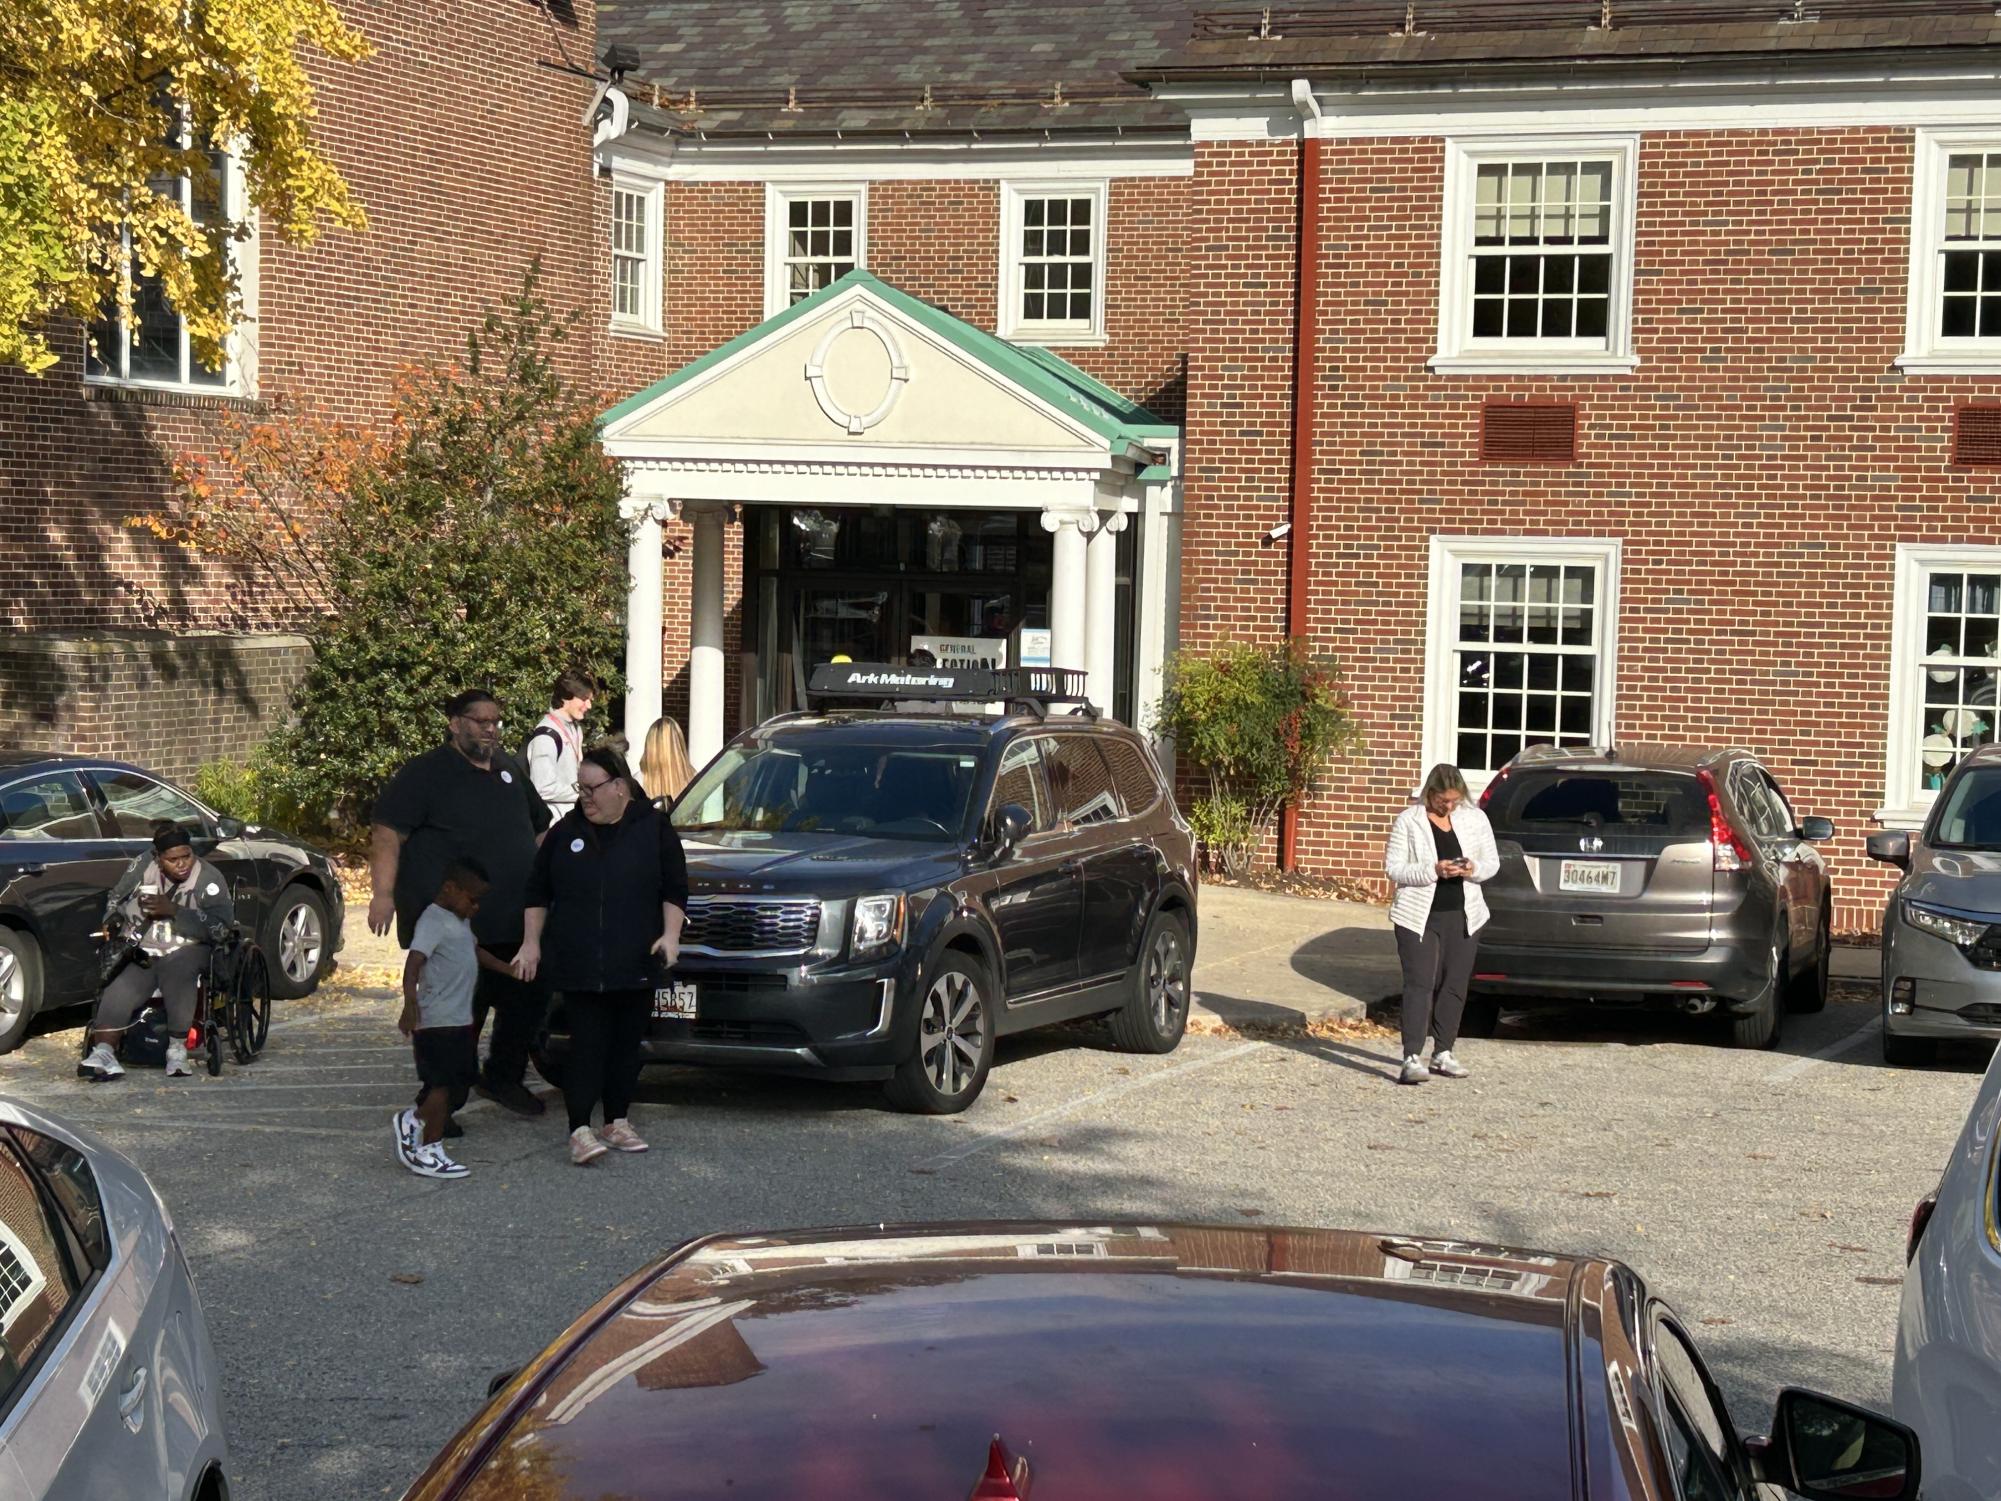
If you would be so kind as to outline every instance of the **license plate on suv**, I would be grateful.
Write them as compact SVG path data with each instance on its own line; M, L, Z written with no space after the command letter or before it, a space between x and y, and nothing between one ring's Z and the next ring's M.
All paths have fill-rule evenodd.
M697 989L692 982L676 981L655 990L652 1015L656 1019L695 1019L697 1015Z
M1620 867L1617 863L1571 860L1563 860L1560 867L1559 889L1564 892L1616 894L1620 887Z

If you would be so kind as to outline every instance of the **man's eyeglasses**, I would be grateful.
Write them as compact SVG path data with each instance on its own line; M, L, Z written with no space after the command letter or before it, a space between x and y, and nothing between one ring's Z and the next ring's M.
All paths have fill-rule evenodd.
M503 720L497 717L489 718L470 716L458 716L468 724L481 729L490 729L498 731L503 727Z

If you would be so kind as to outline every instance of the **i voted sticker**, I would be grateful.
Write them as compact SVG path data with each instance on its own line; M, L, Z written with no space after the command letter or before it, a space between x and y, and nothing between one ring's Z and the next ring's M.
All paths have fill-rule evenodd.
M585 842L580 836L571 841L570 847L573 852L582 852L585 847Z
M510 771L502 768L500 776L503 783L512 784L513 778Z
M218 884L211 882L206 888L206 895L211 896L215 896L220 894L220 888Z

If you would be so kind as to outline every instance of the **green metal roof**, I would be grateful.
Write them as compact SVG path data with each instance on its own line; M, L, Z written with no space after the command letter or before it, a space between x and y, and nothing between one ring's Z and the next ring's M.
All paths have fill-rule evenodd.
M829 299L854 286L866 285L876 297L1016 386L1075 419L1106 440L1109 449L1115 453L1128 444L1144 446L1177 437L1180 430L1047 349L1010 343L884 282L867 271L857 269L607 410L601 421L606 424L622 419L758 342L812 313Z

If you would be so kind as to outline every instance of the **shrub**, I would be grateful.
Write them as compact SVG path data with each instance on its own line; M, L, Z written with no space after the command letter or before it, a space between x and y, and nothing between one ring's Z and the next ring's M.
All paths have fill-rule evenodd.
M296 828L337 838L366 819L375 794L400 762L441 742L443 700L465 687L487 688L500 698L512 747L546 708L549 685L560 671L577 670L598 679L604 699L621 692L628 528L620 513L622 478L598 443L597 404L567 384L552 357L565 329L537 296L534 272L511 307L485 317L460 363L409 370L399 382L385 432L288 413L234 429L224 444L226 474L213 482L198 460L182 460L183 499L175 513L140 520L156 533L261 570L280 595L303 601L315 658L293 700L291 720L260 749L247 781L217 776L220 789L270 810L298 809Z
M1296 640L1273 648L1223 641L1211 653L1177 652L1166 665L1163 700L1155 728L1174 742L1177 756L1207 782L1189 810L1190 821L1208 854L1234 880L1247 872L1284 804L1312 793L1333 757L1359 749L1359 735L1342 692L1337 664Z
M205 763L195 771L191 788L197 798L220 815L292 834L307 829L318 834L317 820L284 795L266 763L265 752L260 748L247 763L220 761Z

